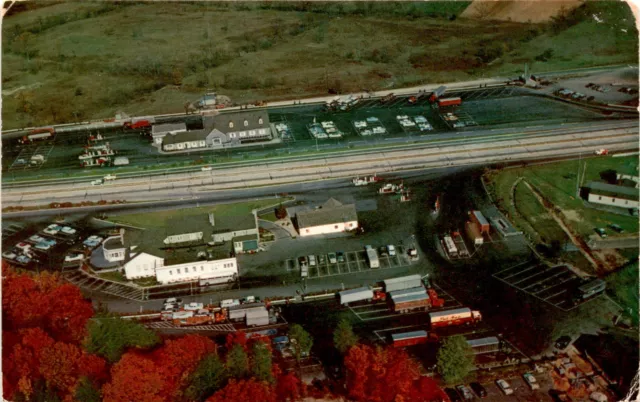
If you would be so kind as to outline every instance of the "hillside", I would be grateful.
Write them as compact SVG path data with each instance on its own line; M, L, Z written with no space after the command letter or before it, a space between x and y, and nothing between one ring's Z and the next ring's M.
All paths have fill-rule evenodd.
M458 81L490 76L512 76L520 73L527 61L534 72L619 63L637 63L637 32L628 6L620 2L592 2L550 23L540 24L505 22L492 23L459 17L470 2L430 2L417 3L365 2L343 3L286 2L274 3L137 3L38 3L36 9L11 13L3 20L2 91L4 129L96 118L109 118L121 110L129 114L182 112L185 101L193 101L209 89L228 96L236 103L381 89L438 82ZM594 12L604 17L606 23L596 23L591 16ZM550 48L552 56L539 59ZM618 18L615 28L608 22Z
M582 4L584 0L532 1L525 0L515 1L502 1L474 0L463 12L459 17L486 20L541 23L546 22L563 13L569 12Z

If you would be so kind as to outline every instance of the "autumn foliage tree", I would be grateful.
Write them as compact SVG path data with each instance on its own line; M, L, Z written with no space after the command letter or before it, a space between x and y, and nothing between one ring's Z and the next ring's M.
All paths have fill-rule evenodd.
M123 355L120 361L113 366L111 370L111 381L103 386L102 392L104 400L115 402L126 402L130 401L143 402L165 402L166 398L162 394L164 383L162 375L155 364L150 358L134 352L128 352Z
M357 401L384 402L424 400L428 399L413 399L419 394L418 387L424 387L430 385L421 383L417 364L410 360L406 352L393 348L374 348L364 345L355 345L349 349L344 361L346 373L346 384L348 396ZM434 382L433 386L437 388Z
M275 402L276 400L275 394L272 388L265 382L261 382L253 378L248 380L241 380L237 381L232 379L225 387L210 397L206 402Z

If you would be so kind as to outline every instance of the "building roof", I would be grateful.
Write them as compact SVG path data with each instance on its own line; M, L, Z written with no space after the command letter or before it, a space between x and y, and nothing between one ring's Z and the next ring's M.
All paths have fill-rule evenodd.
M373 295L373 291L368 287L361 287L359 288L351 289L338 292L340 296L342 296L354 294L358 294L362 292L366 292L369 294Z
M125 246L122 242L120 236L116 236L108 238L104 241L102 247L108 250L113 250L125 248Z
M476 210L472 212L473 214L476 218L480 225L489 225L488 221L486 219L483 214L479 211Z
M393 341L416 338L427 337L428 335L427 331L421 330L417 330L419 331L416 331L401 333L392 334L391 337Z
M210 118L213 122L213 127L224 133L251 130L269 127L269 117L266 110L260 109L261 110L245 111L223 112ZM229 127L229 123L233 123L233 127ZM260 119L262 119L262 124L260 124ZM246 120L247 125L244 124Z
M187 131L186 124L182 122L183 123L176 123L156 124L152 125L152 135L163 133L166 133L174 131Z
M499 344L500 342L498 338L493 336L492 337L488 337L477 339L467 340L467 343L472 347L479 347L488 345L492 345Z
M407 281L421 281L421 276L417 274L413 274L415 275L403 276L405 277L399 277L387 279L383 281L386 287L387 286L391 284L400 283Z
M330 199L321 207L322 208L298 212L296 215L299 228L304 228L339 223L357 221L357 214L355 204L349 204L343 205L334 199Z
M207 136L211 130L200 129L202 130L197 130L175 133L177 134L167 134L163 139L163 145L181 143L193 141L205 140Z
M639 201L639 191L637 188L620 186L601 182L592 181L587 184L586 187L589 188L591 193L618 198Z

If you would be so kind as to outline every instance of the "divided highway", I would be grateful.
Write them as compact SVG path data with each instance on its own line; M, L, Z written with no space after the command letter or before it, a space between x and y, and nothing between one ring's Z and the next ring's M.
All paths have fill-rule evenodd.
M559 126L536 131L471 141L414 144L409 146L384 148L345 155L336 155L289 161L256 162L216 169L212 171L185 172L159 176L119 178L113 182L94 187L87 181L23 186L3 188L3 206L16 205L40 205L52 202L69 202L109 200L143 201L169 199L184 196L186 190L195 198L214 192L255 187L265 187L293 183L346 178L351 178L356 175L393 173L410 170L468 166L565 156L592 155L595 149L606 148L612 151L638 150L638 121L614 121L599 124L587 123L566 128Z

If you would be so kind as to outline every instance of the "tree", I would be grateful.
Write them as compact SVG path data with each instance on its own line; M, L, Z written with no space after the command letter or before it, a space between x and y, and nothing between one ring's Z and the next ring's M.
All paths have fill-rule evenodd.
M272 367L272 355L270 350L264 342L255 342L252 348L251 371L254 377L259 380L271 383L273 382Z
M275 215L277 219L282 219L286 218L287 214L287 211L285 207L281 204L275 209Z
M260 382L254 379L237 381L232 379L223 389L217 392L206 401L210 402L275 402L275 395L272 389L264 382Z
M227 354L226 359L226 368L229 376L233 378L240 378L245 377L249 370L248 359L247 354L241 345L236 344L232 348Z
M365 345L354 345L345 356L344 363L346 374L346 385L349 398L359 401L368 401L393 402L401 400L412 400L409 395L416 394L414 388L417 384L415 380L419 378L419 370L416 363L410 360L406 352L393 348L379 348L374 349Z
M81 377L77 387L74 395L76 400L84 402L101 402L102 400L101 392L99 387L87 377Z
M343 318L339 322L334 332L333 336L334 344L338 351L342 354L346 353L351 347L357 343L358 339L354 333L351 325L349 321Z
M309 353L313 344L313 340L311 336L303 327L298 324L293 324L290 328L288 334L289 338L290 338L294 356L299 361L304 357L308 356Z
M186 390L186 396L189 400L198 401L204 401L208 396L221 389L227 378L227 374L225 366L217 355L213 354L209 354L202 360L196 369L191 375L189 380L190 384Z
M292 373L287 374L279 377L277 382L276 391L276 396L278 401L297 401L300 397L302 393L302 385L300 380Z
M245 332L236 331L227 335L226 340L226 349L231 350L234 345L239 345L246 351L248 351L248 340Z
M88 336L85 341L84 345L87 351L102 356L111 363L117 362L127 348L148 349L158 344L160 340L156 333L135 322L122 319L118 317L108 317L102 319L92 320L88 327Z
M53 335L62 340L80 343L86 334L86 328L88 320L93 316L93 309L90 301L84 299L80 290L77 286L70 284L62 284L50 292L47 292L48 298L48 306L47 317L49 321L49 326Z
M134 401L139 402L165 402L166 398L161 393L164 383L162 376L154 362L149 358L133 352L128 352L123 355L121 360L111 368L111 381L103 386L102 393L105 401L122 402Z
M412 387L411 392L406 400L414 402L428 402L448 400L448 397L441 387L439 387L436 381L429 377L425 376L422 376L415 381Z
M443 378L445 382L449 384L461 381L465 378L472 369L474 364L474 358L471 349L463 335L456 335L445 339L437 354L437 371Z
M61 342L56 342L53 346L44 350L42 356L40 363L40 371L49 387L56 390L61 394L72 394L78 378L77 373L77 365L81 355L81 351L77 346Z

